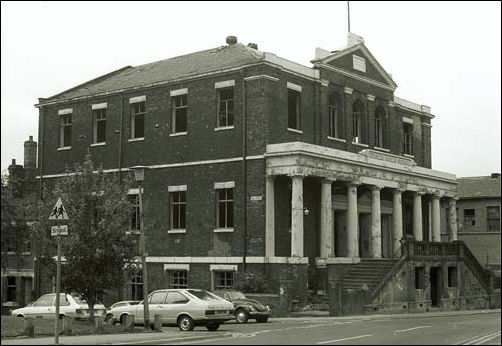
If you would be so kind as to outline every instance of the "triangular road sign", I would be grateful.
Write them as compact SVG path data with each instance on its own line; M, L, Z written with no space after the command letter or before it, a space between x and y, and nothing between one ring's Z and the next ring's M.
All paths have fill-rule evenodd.
M58 200L53 208L49 217L49 220L69 220L68 214L67 213L62 203L61 198L58 198Z

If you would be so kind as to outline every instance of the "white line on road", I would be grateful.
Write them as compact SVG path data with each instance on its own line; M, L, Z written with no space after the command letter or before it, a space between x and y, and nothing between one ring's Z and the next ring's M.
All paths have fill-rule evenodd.
M497 336L495 335L501 332L499 331L497 332L489 333L485 333L472 337L465 339L454 344L457 345L471 345L481 341L485 338L489 337L493 335ZM485 342L488 341L487 339Z
M373 336L370 334L366 334L368 335L363 335L352 337L345 338L333 340L324 341L320 342L315 343L317 344L322 344L333 343L341 341L345 341L347 340L363 338Z
M419 326L415 327L401 330L395 330L394 335L398 335L398 334L414 330L426 328L428 328L431 326Z
M499 330L498 332L488 335L480 339L475 341L475 345L481 345L487 342L492 340L501 335L501 333Z
M164 342L168 342L176 340L183 340L201 338L206 338L209 336L205 335L200 335L198 336L193 336L189 337L185 336L181 336L168 338L156 339L137 341L128 342L120 343L112 343L115 345L125 345L138 344L147 343ZM214 335L216 336L220 336L223 334L218 334L220 335Z

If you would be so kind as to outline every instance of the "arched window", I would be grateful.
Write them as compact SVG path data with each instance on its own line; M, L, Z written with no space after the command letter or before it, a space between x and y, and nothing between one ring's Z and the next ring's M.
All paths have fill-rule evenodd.
M343 134L342 113L341 104L339 96L336 94L332 94L329 99L329 136L335 138L343 138Z
M384 148L386 144L385 135L385 122L386 114L385 110L382 106L378 106L375 112L375 146L377 147Z
M352 141L355 143L362 143L363 130L363 126L362 122L364 118L364 107L361 101L360 100L356 100L353 104L353 137Z

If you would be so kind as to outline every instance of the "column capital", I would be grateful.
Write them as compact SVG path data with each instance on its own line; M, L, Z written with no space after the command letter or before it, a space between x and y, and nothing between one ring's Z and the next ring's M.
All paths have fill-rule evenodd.
M297 179L302 179L302 181L305 177L304 175L296 174L288 174L288 178L289 177L292 179L296 178Z
M389 107L393 107L391 108L395 107L395 102L393 101L389 101L388 103Z
M357 187L361 185L361 183L357 181L348 181L347 183L346 181L346 186L349 187Z
M413 191L412 194L413 192L413 196L417 196L422 197L425 193L422 191Z
M381 186L375 185L370 185L370 187L369 187L371 191L379 191L385 187Z
M375 95L369 94L368 93L366 97L368 101L374 101L375 99Z
M398 187L399 188L394 188L393 191L394 194L401 194L406 191L404 188Z
M336 178L323 177L321 181L323 183L327 184L331 184L336 181Z
M440 199L442 196L439 192L435 192L431 194L431 198L434 199Z
M274 179L275 181L276 175L266 175L266 180L268 181L272 181L273 183Z
M352 95L353 91L353 89L349 87L344 87L344 93L347 94Z

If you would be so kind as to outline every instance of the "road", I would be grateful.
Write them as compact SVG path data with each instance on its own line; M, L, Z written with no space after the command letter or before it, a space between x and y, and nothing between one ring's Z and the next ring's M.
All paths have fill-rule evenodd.
M233 323L226 323L216 332L207 331L204 327L197 327L191 332L181 332L173 327L164 327L164 333L107 335L80 337L62 337L61 344L78 344L151 345L227 345L236 344L241 345L266 344L355 345L387 344L406 345L440 345L444 344L457 345L501 345L501 313L484 313L441 316L420 315L392 316L369 316L350 318L312 318L274 319L265 324L250 322L244 325ZM4 340L1 344L23 344L21 340ZM43 342L43 340L31 339L30 344L34 341ZM53 339L50 341L45 343L53 343Z
M198 344L223 345L240 344L244 345L257 344L304 344L327 345L345 344L353 345L390 344L404 345L425 344L461 344L472 345L483 344L488 345L492 344L501 345L500 328L501 319L499 314L481 314L477 315L452 316L420 318L418 314L417 318L405 318L401 319L380 317L375 319L367 318L340 320L324 318L298 320L289 320L264 324L255 323L251 322L245 325L229 324L222 325L219 331L211 333L200 327L188 335L182 334L142 342L141 345L154 344L170 344L187 345Z

